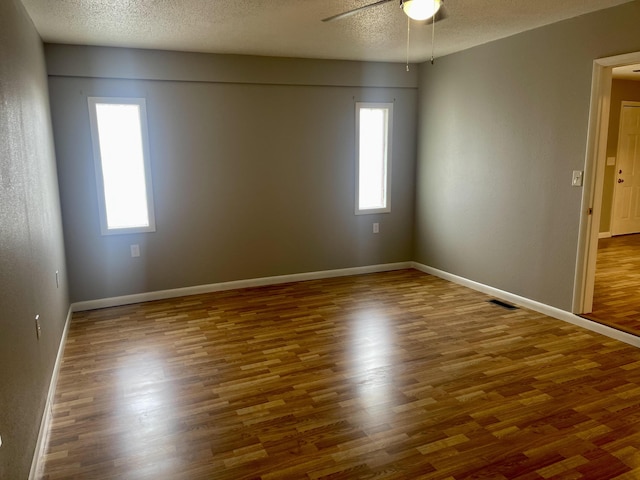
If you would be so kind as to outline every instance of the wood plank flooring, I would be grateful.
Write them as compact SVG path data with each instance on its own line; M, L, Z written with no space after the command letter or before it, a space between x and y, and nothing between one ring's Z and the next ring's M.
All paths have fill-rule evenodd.
M487 296L411 269L201 295L74 314L58 382L43 479L423 479L446 480L477 479L640 479L640 349L524 309L510 311L487 302Z
M595 282L593 312L584 317L640 337L640 234L613 237L599 240Z

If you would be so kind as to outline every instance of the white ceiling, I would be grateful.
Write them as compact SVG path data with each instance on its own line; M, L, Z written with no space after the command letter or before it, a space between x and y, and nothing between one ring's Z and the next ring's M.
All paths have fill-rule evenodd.
M314 58L402 62L406 59L407 37L407 19L395 1L360 12L350 17L325 23L320 19L370 3L376 0L22 0L43 40L54 43L118 46L204 52ZM544 25L590 12L626 3L631 0L444 0L450 17L436 24L435 53L438 57ZM410 62L429 60L431 54L431 26L411 22Z

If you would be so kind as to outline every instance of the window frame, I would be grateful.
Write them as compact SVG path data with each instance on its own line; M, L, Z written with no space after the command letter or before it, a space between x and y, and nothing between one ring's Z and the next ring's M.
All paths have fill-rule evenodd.
M387 213L391 213L391 193L392 149L393 127L393 102L356 102L355 109L355 162L356 166L355 173L355 215L361 215ZM386 131L384 159L385 163L385 206L380 208L360 208L360 109L372 109L370 108L386 109Z
M150 163L146 99L141 97L87 97L89 110L91 135L97 191L101 235L109 235L156 232L155 212L153 198L153 188ZM149 226L115 228L109 228L106 209L106 192L104 186L104 181L102 165L102 158L100 149L97 112L96 104L125 105L137 105L139 109L139 116L143 161L148 220Z

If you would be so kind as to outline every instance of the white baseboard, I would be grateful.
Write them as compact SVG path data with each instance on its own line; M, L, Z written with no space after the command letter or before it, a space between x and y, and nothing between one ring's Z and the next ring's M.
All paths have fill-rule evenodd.
M635 336L583 318L570 312L554 307L437 269L415 262L397 262L399 263L384 264L275 276L257 278L150 292L78 302L71 305L71 311L82 311L178 297L236 289L336 277L414 268L418 270L515 304L557 319L562 320L640 348L640 338ZM68 324L68 319L65 327L65 337Z
M611 238L612 236L611 232L600 232L598 236L599 239L607 238Z
M52 408L55 395L56 387L63 356L66 340L73 311L72 307L70 306L66 317L62 335L60 341L54 366L48 389L48 393L38 435L29 475L29 480L35 480L40 477L41 469L43 466L43 459L47 445L50 428L50 424L52 413Z
M29 480L35 480L39 475L48 438L53 401L71 317L73 312L177 297L205 293L251 287L273 285L293 282L413 268L420 271L518 305L543 314L581 327L640 348L640 338L598 323L587 320L572 313L508 292L415 262L401 262L395 263L276 276L226 282L130 295L74 303L69 308L53 371L29 476Z
M640 337L635 336L598 323L583 318L570 312L560 309L486 285L443 271L413 261L413 268L421 271L469 288L518 305L543 314L584 328L631 345L636 347L640 347Z
M370 273L389 271L413 268L413 262L401 262L395 263L374 265L322 271L310 272L233 281L150 292L78 302L71 305L74 312L152 301L206 293L252 287L273 285L294 282Z

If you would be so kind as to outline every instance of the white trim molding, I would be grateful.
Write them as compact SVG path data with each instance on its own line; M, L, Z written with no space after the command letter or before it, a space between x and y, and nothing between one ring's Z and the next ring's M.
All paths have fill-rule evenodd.
M393 133L393 114L394 102L356 102L355 106L356 108L355 117L356 123L355 127L356 137L355 141L356 149L355 161L356 159L355 210L355 215L363 215L381 213L387 213L391 211L391 195L392 153L393 149L392 145ZM368 158L367 153L363 156L360 149L362 143L361 118L362 110L378 110L383 112L383 130L384 130L382 142L383 176L382 180L383 200L383 204L372 208L360 207L361 176L361 172L363 160ZM371 144L373 140L369 139L366 143Z
M274 285L286 283L380 272L399 270L412 268L423 272L543 314L575 325L640 348L640 338L598 323L587 320L572 313L505 291L416 262L400 262L394 263L276 276L226 282L136 294L74 303L69 308L53 371L28 480L34 480L39 477L48 440L53 402L71 318L73 312L172 298L183 296L252 287Z
M585 319L570 312L554 307L508 292L431 267L413 261L413 268L446 280L512 303L537 312L575 325L623 342L636 347L640 347L640 337L626 333L596 322Z
M443 279L518 305L554 318L576 325L636 347L640 347L640 337L635 336L583 318L570 312L474 281L416 262L403 262L356 267L249 279L150 292L72 303L71 310L75 312L179 297L237 289L345 276L399 270L412 268ZM59 367L56 362L56 374Z
M102 235L107 235L152 232L156 232L149 142L148 137L148 121L145 98L105 97L92 97L87 97L89 111L90 127L94 160L94 166L98 196L98 210ZM120 218L115 225L111 223L114 219L108 216L108 206L116 206L108 200L113 199L115 191L120 196L127 190L137 191L136 195L128 199L133 211L143 210L146 216L134 218ZM116 127L116 133L111 131L115 122L112 116L114 107L122 116L120 109L124 106L136 107L134 112L128 111L129 117L117 117L120 124L124 119L133 120L137 116L138 137L140 150L135 149L138 145L122 138L123 130L118 130L121 126ZM122 171L121 161L122 155L111 156L107 153L111 148L104 149L105 138L115 143L124 145L129 151L125 158L130 161L129 170ZM133 173L138 160L142 169L142 179ZM137 203L132 198L138 198L138 194L145 199L134 208L132 204ZM111 175L105 176L104 165L110 165ZM100 107L106 107L110 113L100 116ZM137 128L127 128L126 136L135 132ZM117 223L124 222L128 224L131 220L138 224L126 226ZM137 158L135 152L139 152L142 158ZM119 206L115 208L116 212L120 210ZM118 160L113 164L114 158ZM133 112L135 117L130 116ZM123 182L127 185L125 189ZM111 182L107 181L111 177Z
M587 139L583 188L575 272L572 311L578 313L590 312L592 308L600 222L606 162L606 145L607 141L610 109L610 97L612 82L612 71L613 67L640 63L640 52L633 52L594 60L592 70L592 81L588 131Z
M413 262L400 262L398 263L382 264L349 268L264 277L195 286L135 294L85 301L77 302L72 305L73 312L152 301L222 291L244 288L274 285L278 284L337 277L406 269L413 268Z
M47 397L36 444L29 475L29 480L35 480L41 477L41 470L44 464L43 459L46 451L50 429L52 410L59 373L61 366L68 332L73 311L72 305L70 306L66 317L62 335L60 341L52 375L50 380Z

